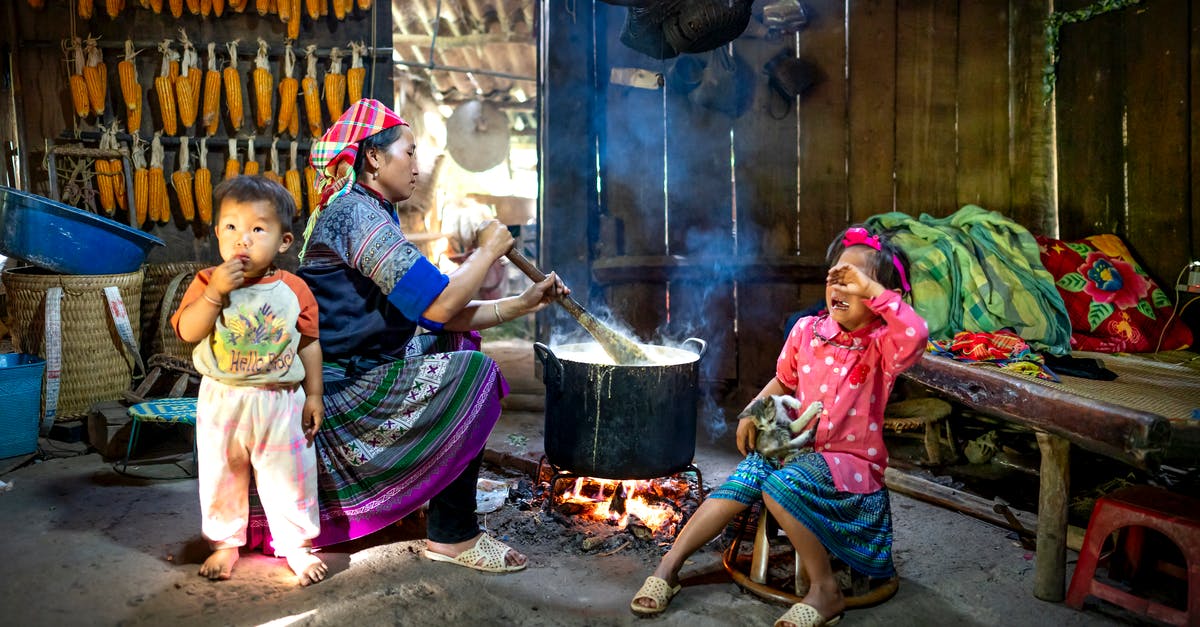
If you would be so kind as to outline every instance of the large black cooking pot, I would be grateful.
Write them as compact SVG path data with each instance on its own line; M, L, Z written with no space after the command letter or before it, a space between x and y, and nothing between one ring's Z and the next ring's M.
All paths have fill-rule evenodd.
M545 415L545 450L548 461L560 469L582 476L612 479L648 479L668 476L689 467L694 457L697 419L698 362L706 347L706 341L690 338L683 343L689 350L651 345L640 345L655 361L656 365L615 365L605 358L603 350L595 343L561 345L552 350L542 343L535 343L534 350L542 365L546 392Z

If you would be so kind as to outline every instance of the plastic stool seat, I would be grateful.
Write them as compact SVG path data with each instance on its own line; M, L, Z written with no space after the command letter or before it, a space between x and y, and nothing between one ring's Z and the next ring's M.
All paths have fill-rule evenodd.
M127 410L127 414L131 419L131 431L126 454L121 466L121 473L126 471L138 435L139 427L142 423L179 424L186 424L194 427L196 423L196 398L186 397L166 398L142 402L131 406ZM193 441L193 464L196 460L196 449Z
M1111 602L1133 612L1173 625L1200 626L1200 500L1151 486L1134 486L1114 491L1098 500L1090 518L1077 563L1065 601L1068 606L1080 609L1089 595ZM1162 534L1181 550L1186 565L1187 609L1180 610L1095 579L1095 571L1102 559L1100 553L1107 539L1115 532L1120 531L1114 551L1127 557L1135 569L1140 561L1145 529L1152 529Z

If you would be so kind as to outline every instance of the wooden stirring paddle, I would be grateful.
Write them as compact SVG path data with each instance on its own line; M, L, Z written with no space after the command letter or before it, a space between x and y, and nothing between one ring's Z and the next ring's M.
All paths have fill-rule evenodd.
M633 341L623 336L588 312L572 297L565 295L558 298L557 302L565 308L595 339L617 365L649 365L655 362ZM519 251L514 248L507 253L507 258L532 280L539 283L547 276Z

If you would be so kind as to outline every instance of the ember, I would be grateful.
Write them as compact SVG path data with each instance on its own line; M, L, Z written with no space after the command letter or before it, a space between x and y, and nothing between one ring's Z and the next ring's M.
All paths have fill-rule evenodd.
M668 477L652 480L613 480L579 477L574 479L572 486L561 495L557 501L560 511L614 525L620 529L642 527L654 534L674 535L684 517L683 504L687 500L692 486L685 478Z

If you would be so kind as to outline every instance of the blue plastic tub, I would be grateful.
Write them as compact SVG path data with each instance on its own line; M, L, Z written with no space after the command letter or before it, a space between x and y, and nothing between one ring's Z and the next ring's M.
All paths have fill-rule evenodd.
M42 392L42 385L45 360L35 355L16 353L0 354L0 459L36 452L37 448Z
M88 275L133 273L141 266L152 247L166 245L161 239L107 218L83 211L47 198L0 185L0 253L24 260L37 266L61 273Z

